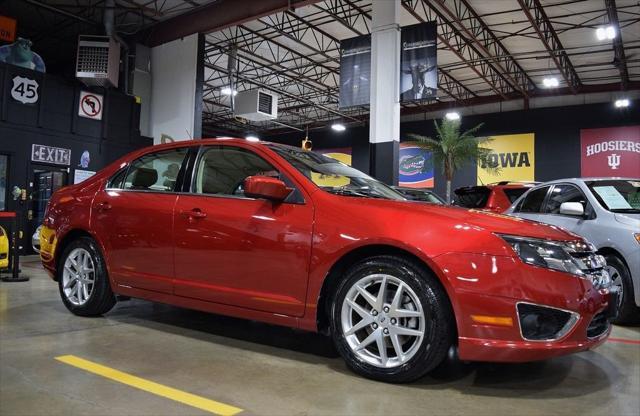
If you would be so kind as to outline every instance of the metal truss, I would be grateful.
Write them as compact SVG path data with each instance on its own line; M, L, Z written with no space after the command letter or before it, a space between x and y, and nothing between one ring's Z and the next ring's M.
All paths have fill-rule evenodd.
M430 3L434 7L439 8L444 15L454 24L475 47L476 52L482 54L496 71L505 76L511 85L527 98L529 90L535 89L535 84L493 32L473 9L470 5L468 0L435 0Z
M402 0L402 6L413 16L420 22L431 21L435 21L439 27L438 35L438 39L453 53L482 79L498 95L506 100L508 94L518 89L514 86L510 84L505 74L501 73L492 66L492 61L480 54L473 42L461 35L460 30L458 30L437 5L441 5L441 2L422 0Z
M627 65L627 61L625 53L621 33L613 39L614 57L614 64L618 69L620 73L621 82L623 89L627 89L629 82L629 74ZM610 24L617 28L620 27L615 0L605 0L605 4Z
M518 0L521 7L554 62L571 91L576 94L581 84L580 79L551 22L547 16L539 0Z

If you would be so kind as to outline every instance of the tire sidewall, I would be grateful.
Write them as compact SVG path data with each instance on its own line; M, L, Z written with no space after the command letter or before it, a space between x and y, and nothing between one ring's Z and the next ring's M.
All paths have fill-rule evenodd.
M634 295L633 285L630 274L627 268L620 258L613 254L605 255L605 258L607 265L615 269L620 276L621 282L623 287L622 300L618 313L618 317L612 321L615 323L623 323L630 322L637 312Z
M331 309L331 331L334 342L338 351L352 370L369 378L390 382L406 382L420 377L441 363L451 342L451 321L448 317L445 308L450 305L443 305L443 291L433 277L416 268L413 264L395 258L385 257L378 257L361 262L350 269L336 291ZM402 365L388 369L374 366L361 359L358 355L353 352L346 339L342 328L341 313L344 300L350 288L362 278L371 274L388 274L400 279L412 289L418 298L425 315L425 333L418 351L412 358ZM444 354L440 351L444 348L435 344L447 343Z
M99 308L105 296L113 296L103 257L93 238L83 237L70 243L64 250L57 268L57 277L60 296L66 308L75 314L80 315L92 315L95 310ZM62 273L63 275L64 265L70 253L77 248L85 249L89 253L94 264L95 274L94 287L87 301L81 305L76 305L70 302L64 294Z

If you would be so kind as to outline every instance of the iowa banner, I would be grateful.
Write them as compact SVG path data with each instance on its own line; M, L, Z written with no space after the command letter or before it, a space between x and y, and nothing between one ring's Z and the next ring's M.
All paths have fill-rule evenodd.
M524 134L500 135L491 137L492 141L483 146L492 149L492 153L485 164L479 162L477 169L478 185L502 181L534 181L535 175L534 171L535 161L535 138L533 133L528 133ZM494 174L486 170L487 166L493 168L497 167L501 168L499 174Z
M603 176L607 177L611 176L640 178L640 126L592 129L581 129L581 177Z

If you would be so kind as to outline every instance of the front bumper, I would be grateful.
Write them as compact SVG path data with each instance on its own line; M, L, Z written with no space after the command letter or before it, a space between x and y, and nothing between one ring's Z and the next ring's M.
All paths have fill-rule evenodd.
M517 258L476 254L458 254L453 253L440 256L435 259L454 292L451 297L457 323L459 356L464 361L523 362L541 360L595 348L606 340L611 330L608 320L615 314L615 295L606 290L596 290L589 281L563 273L524 264ZM533 340L524 338L521 317L518 313L517 305L522 302L565 311L577 317L568 330L559 333L558 339Z

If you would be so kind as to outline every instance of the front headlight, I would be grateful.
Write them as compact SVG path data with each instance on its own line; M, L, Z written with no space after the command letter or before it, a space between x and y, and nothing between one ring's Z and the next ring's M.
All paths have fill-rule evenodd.
M565 248L561 242L553 242L537 239L506 235L498 235L504 240L511 245L513 249L523 262L537 266L565 272L581 276L584 274L573 258Z

